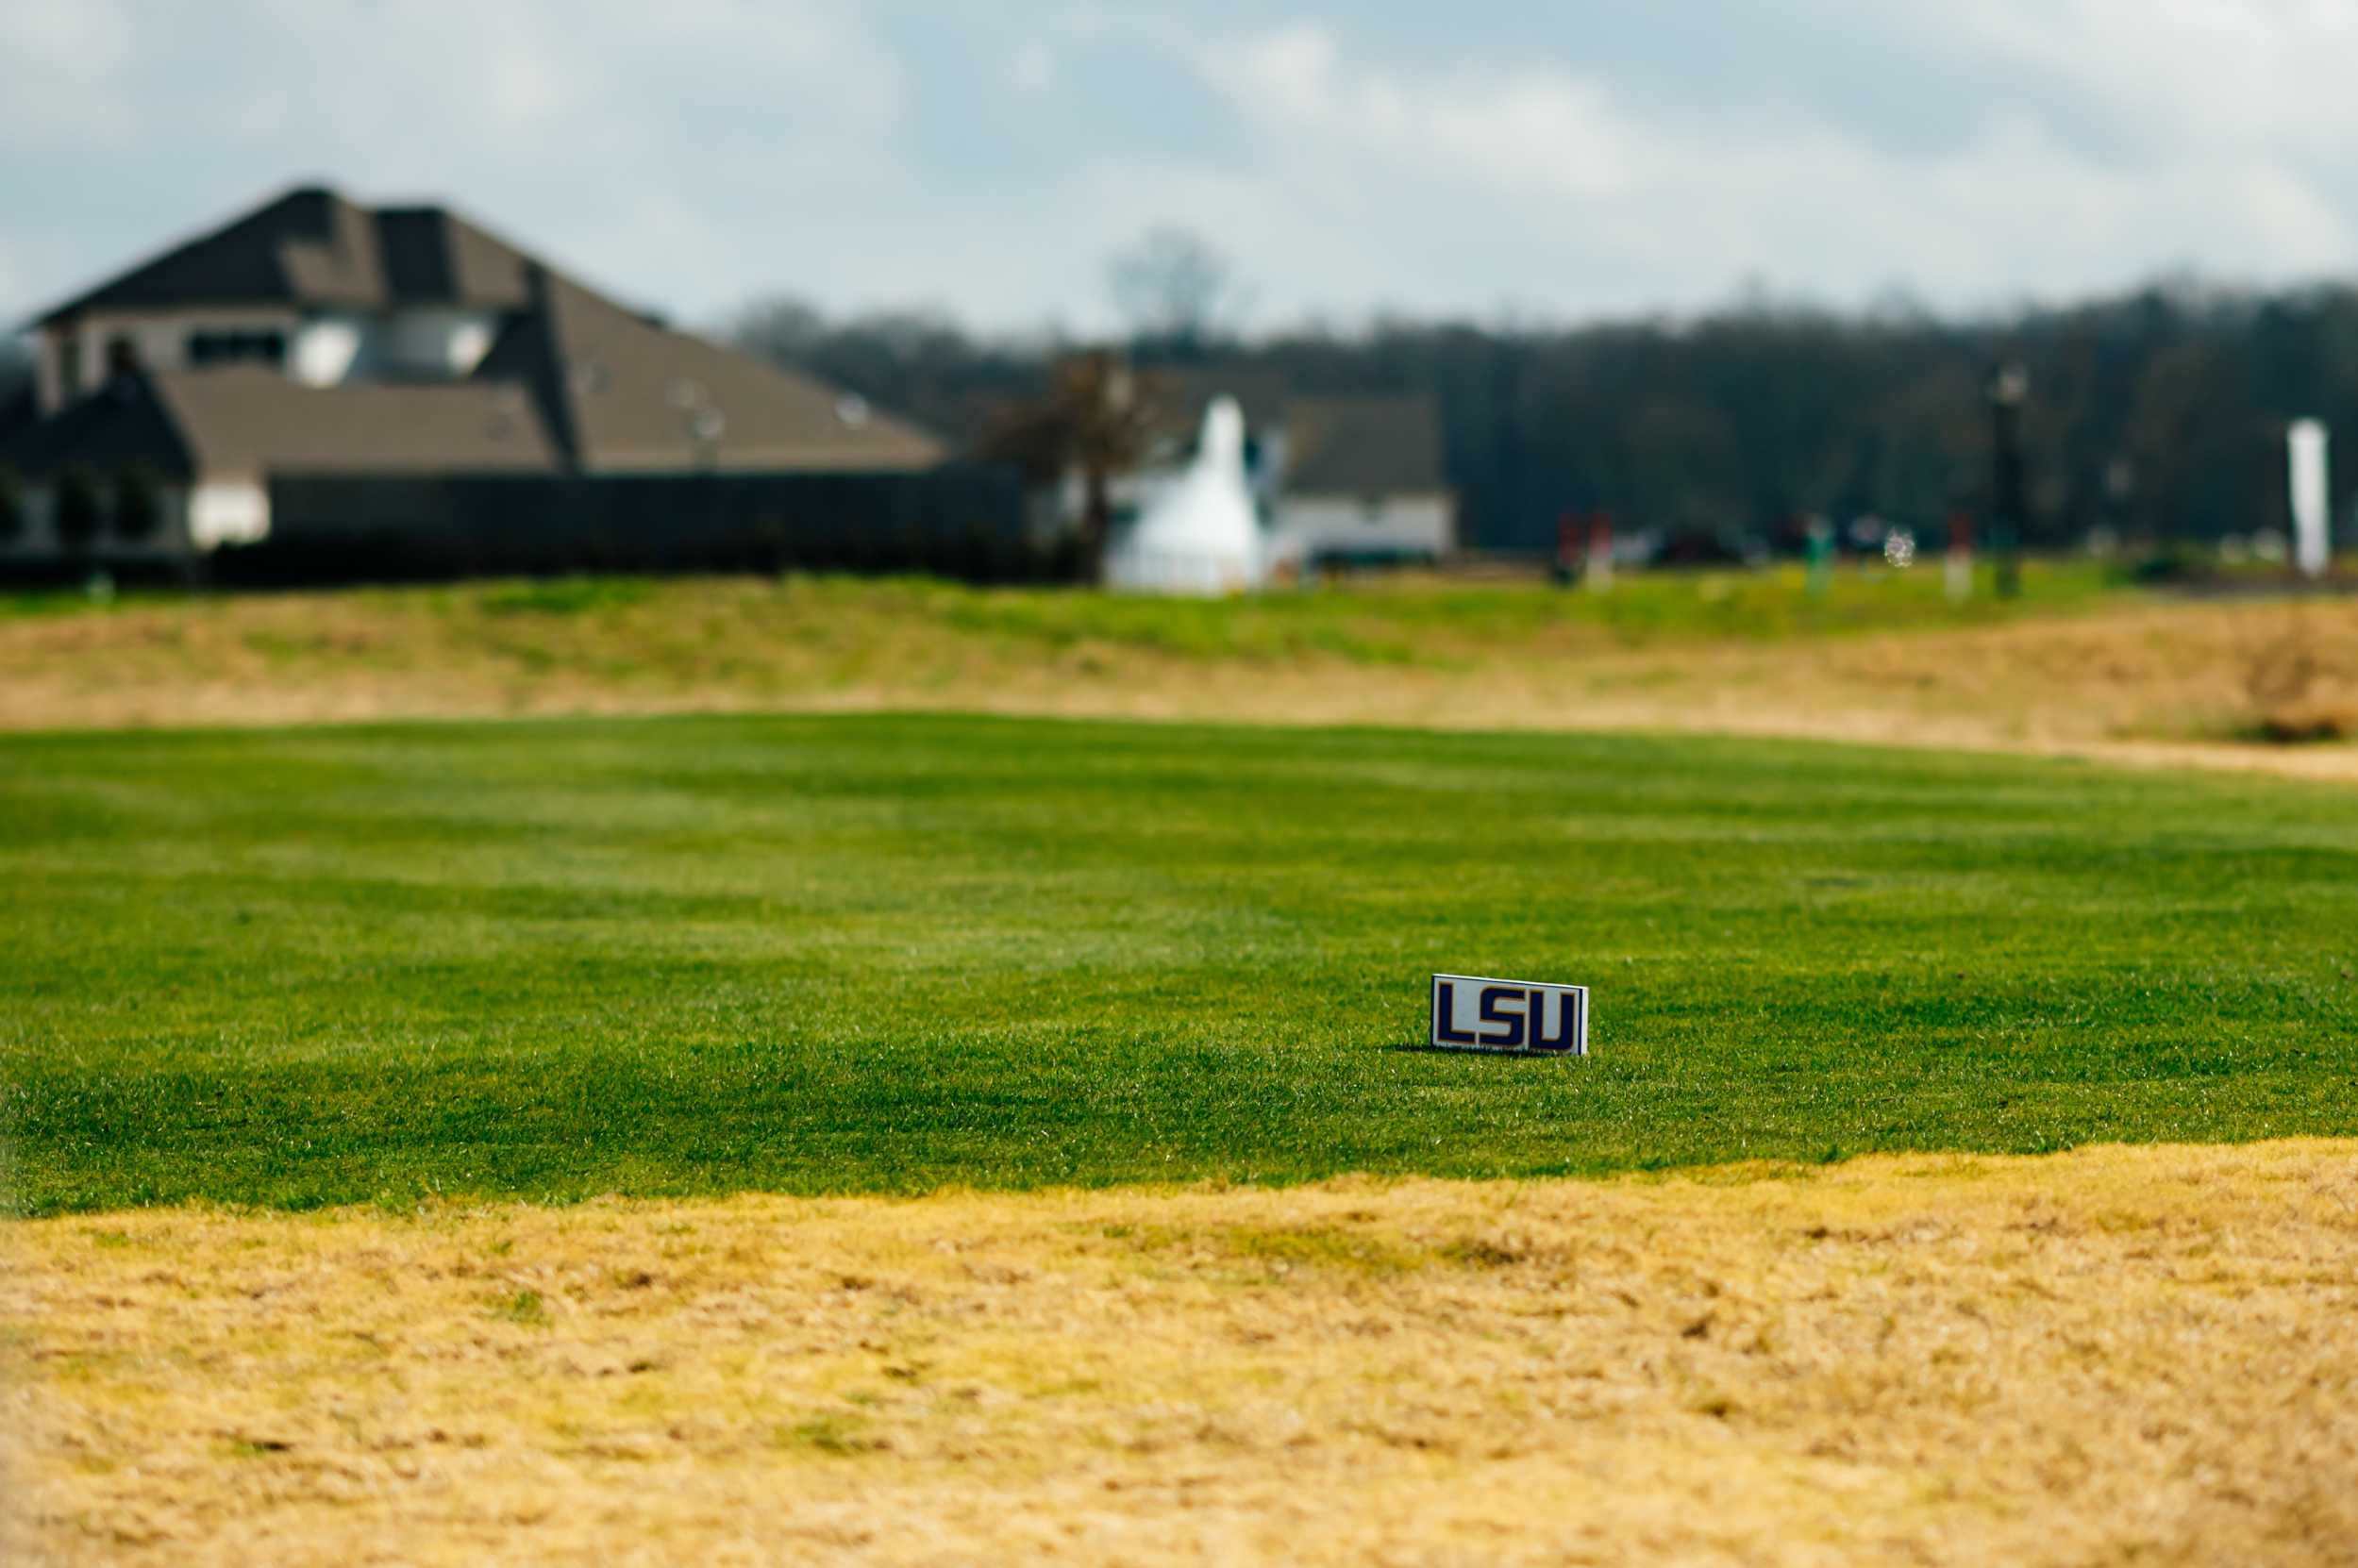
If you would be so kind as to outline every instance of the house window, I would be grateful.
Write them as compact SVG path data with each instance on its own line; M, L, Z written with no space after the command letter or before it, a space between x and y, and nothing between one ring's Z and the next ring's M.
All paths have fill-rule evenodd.
M287 352L287 334L275 329L201 329L191 332L188 342L189 363L199 367L242 362L254 362L283 369Z

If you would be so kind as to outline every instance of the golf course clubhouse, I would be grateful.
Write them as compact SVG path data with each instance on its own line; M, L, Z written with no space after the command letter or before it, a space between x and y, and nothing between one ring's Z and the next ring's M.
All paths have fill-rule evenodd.
M441 206L365 208L326 188L300 188L60 305L38 318L33 417L0 434L0 567L23 574L205 567L237 576L427 575L474 571L752 564L919 568L964 576L1011 574L1023 549L1023 493L1012 473L952 462L935 437L841 389L669 326L602 295Z

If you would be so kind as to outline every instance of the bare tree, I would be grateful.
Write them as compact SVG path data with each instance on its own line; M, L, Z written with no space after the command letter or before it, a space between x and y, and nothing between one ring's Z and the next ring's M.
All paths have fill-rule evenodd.
M1055 365L1046 396L1007 411L983 444L985 455L1013 463L1034 483L1058 482L1077 469L1082 479L1084 495L1080 535L1084 575L1093 582L1100 574L1112 513L1111 479L1140 462L1156 424L1161 392L1153 378L1140 375L1119 355L1103 349L1070 355Z
M1117 255L1110 264L1110 281L1115 302L1129 321L1135 340L1197 347L1215 334L1234 302L1234 281L1227 261L1199 237L1183 229L1165 227L1150 231L1131 248Z

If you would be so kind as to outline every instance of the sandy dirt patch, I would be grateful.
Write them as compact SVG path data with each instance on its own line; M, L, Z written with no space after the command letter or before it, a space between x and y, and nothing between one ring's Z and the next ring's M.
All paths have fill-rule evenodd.
M598 1204L298 1216L156 1210L11 1224L1 1287L14 1560L65 1562L2358 1562L2358 1143L2300 1142L2232 1148L2096 1148L2047 1159L1874 1158L1821 1169L1581 1182L1340 1182L1305 1190Z

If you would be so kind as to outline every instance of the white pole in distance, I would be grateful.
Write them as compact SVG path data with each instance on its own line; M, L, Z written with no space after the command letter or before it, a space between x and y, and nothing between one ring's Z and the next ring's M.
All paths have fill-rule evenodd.
M2310 417L2294 421L2287 429L2290 499L2295 536L2295 560L2301 575L2314 579L2325 574L2330 557L2329 519L2328 433L2322 423Z

